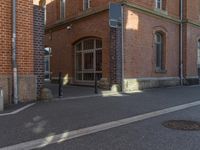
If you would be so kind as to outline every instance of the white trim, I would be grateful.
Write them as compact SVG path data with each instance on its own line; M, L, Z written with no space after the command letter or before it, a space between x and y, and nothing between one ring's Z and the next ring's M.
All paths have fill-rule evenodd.
M196 101L194 102L185 104L172 107L148 113L130 117L119 120L109 122L93 126L76 130L67 132L64 132L60 134L48 136L49 137L42 138L35 140L29 141L22 143L1 148L1 150L19 150L19 149L23 150L28 150L45 147L46 146L52 144L58 143L58 144L69 140L88 135L108 130L130 124L134 125L133 123L144 120L153 118L167 114L183 110L191 108L200 105L200 101Z
M162 10L162 3L164 2L162 0L160 0L160 6L158 5L158 0L155 0L155 7L156 7L156 9ZM159 7L158 7L159 6ZM160 7L160 8L159 7Z

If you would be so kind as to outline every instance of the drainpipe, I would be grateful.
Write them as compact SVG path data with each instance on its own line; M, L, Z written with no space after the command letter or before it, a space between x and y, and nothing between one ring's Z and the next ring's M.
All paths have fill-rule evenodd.
M16 2L17 4L16 0L12 0L12 62L13 78L13 100L14 104L18 104L18 82L17 67L16 52Z
M122 22L121 28L122 36L121 34L122 38L121 36L122 42L121 40L122 44L121 42L122 45L121 47L122 49L122 92L124 93L125 92L124 88L125 90L124 85L124 7L122 3L121 9L122 19L120 20L122 20L121 24Z
M183 84L183 78L184 80L183 71L183 0L180 0L180 33L179 38L180 36L179 40L180 38L180 44L179 42L180 46L180 82L182 86Z

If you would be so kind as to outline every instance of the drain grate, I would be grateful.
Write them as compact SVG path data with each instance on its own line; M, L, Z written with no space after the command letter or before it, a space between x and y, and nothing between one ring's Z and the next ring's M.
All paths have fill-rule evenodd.
M200 130L200 122L193 121L183 120L170 120L165 122L164 121L163 126L167 128L179 130L192 131Z

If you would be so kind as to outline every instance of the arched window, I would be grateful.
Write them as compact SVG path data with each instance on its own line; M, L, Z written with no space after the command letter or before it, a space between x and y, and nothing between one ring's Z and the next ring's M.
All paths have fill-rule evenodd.
M96 76L98 80L102 78L102 40L97 38L90 38L82 40L75 44L75 57L76 63L75 67L76 75L76 81L78 82L83 81L87 82L94 81L95 77Z
M155 39L156 55L156 69L160 71L160 70L164 70L165 69L164 58L164 38L163 33L157 32L155 34Z

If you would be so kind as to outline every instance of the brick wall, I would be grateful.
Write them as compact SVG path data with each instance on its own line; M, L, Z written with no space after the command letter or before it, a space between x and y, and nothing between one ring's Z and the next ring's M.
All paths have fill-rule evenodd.
M108 26L108 13L109 12L105 11L95 16L91 16L84 19L69 23L69 24L73 25L71 30L67 30L66 26L58 30L48 32L45 37L45 46L47 47L51 47L52 49L51 66L52 78L57 78L60 71L66 76L73 80L75 71L74 70L74 44L80 40L84 38L93 37L97 37L102 39L103 45L103 67L102 65L103 71L103 78L109 79L110 73L110 60L109 62L110 54L109 47L110 40L109 36L110 34L110 30ZM101 32L104 31L106 32Z
M110 66L111 64L110 69L111 67L110 73L111 73L110 75L111 85L115 84L119 84L120 86L122 83L122 79L121 81L122 77L122 33L120 28L111 28L110 33L110 39L111 37L110 43L111 41L110 46Z
M19 91L19 99L22 101L28 101L35 100L37 95L36 90L37 87L36 82L36 78L34 66L35 53L34 42L33 44L34 39L34 20L33 16L34 12L33 7L33 0L18 0L17 3L17 36L16 42L17 46L17 59ZM12 0L8 0L6 1L1 1L0 4L0 86L4 88L5 102L6 104L11 103L12 95L12 65L11 61L12 45L11 41L12 41Z
M159 11L155 9L155 0L125 0L124 23L124 54L125 78L128 79L135 78L172 79L171 82L176 81L173 83L177 84L179 79L179 49L180 51L179 42L179 0L167 1L166 11ZM117 53L121 43L117 42L119 37L117 32L114 30L109 28L108 23L108 0L101 1L97 0L92 1L92 8L86 11L82 11L82 0L78 3L72 0L67 2L66 16L65 20L59 20L59 3L55 0L48 3L47 8L47 19L46 42L47 46L52 47L53 53L51 65L52 67L53 76L58 75L58 70L62 70L67 73L72 77L74 72L73 47L74 42L81 38L93 36L95 35L102 38L104 43L103 44L104 53L103 60L103 76L109 80L109 71L110 73L112 83L117 83L121 75L120 60ZM197 45L196 40L200 36L199 32L200 23L198 19L200 10L199 1L195 0L192 4L189 0L185 0L184 14L186 23L184 29L185 46L184 49L184 73L185 77L190 76L197 77L196 58ZM166 45L165 60L166 70L163 72L157 72L155 68L156 64L155 60L156 56L155 50L154 37L156 31L162 31L166 36ZM72 25L72 30L66 30L68 25ZM63 56L62 62L59 60Z
M39 6L35 5L34 8L34 72L37 77L37 95L40 95L40 91L43 86L44 78L44 9Z

